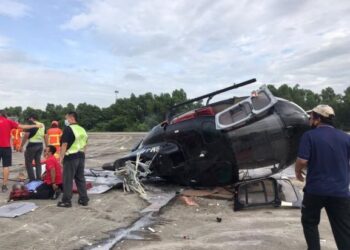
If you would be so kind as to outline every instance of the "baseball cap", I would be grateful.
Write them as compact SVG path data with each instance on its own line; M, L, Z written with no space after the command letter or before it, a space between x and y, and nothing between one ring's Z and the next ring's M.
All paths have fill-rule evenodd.
M52 120L51 125L57 125L58 127L58 121L53 121Z
M312 109L312 111L324 117L329 118L331 116L335 116L335 114L333 108L328 105L324 105L323 104L319 105Z

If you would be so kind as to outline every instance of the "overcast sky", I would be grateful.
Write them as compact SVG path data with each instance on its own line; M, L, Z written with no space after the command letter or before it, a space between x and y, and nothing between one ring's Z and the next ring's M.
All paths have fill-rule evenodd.
M327 1L323 0L254 0L239 1L225 0L135 0L131 1L121 0L0 0L0 107L13 106L44 108L47 103L61 104L85 102L103 107L108 106L115 101L115 90L119 91L118 97L129 97L132 92L136 94L169 92L182 87L191 98L252 78L257 78L258 83L231 94L246 94L263 84L300 84L301 88L307 88L317 92L330 85L337 93L342 93L350 84L350 0Z

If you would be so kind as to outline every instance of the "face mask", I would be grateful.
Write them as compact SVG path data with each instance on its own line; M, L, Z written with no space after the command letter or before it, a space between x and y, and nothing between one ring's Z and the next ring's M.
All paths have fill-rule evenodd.
M69 126L70 124L68 120L66 119L64 122L65 126Z

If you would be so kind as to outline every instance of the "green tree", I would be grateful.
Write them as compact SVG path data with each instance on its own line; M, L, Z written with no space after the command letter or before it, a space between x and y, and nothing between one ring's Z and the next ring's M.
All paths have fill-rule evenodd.
M173 91L171 96L172 98L173 104L178 104L187 100L187 96L184 90L182 89L177 90L177 89Z
M327 88L322 90L321 93L321 98L323 103L328 104L334 104L336 102L337 96L334 91L331 87L327 87Z
M13 116L18 117L18 118L22 116L22 107L18 106L14 107L11 107L5 108L5 112L6 111L8 116Z
M31 114L36 114L42 122L49 126L52 120L59 120L63 126L64 115L70 111L77 111L79 117L79 121L87 130L94 131L147 131L157 124L165 120L167 111L173 106L187 100L187 95L183 89L179 89L168 93L163 93L156 95L149 92L138 96L131 94L129 98L118 98L116 102L107 107L103 108L85 103L79 104L75 107L72 103L68 103L65 107L48 103L44 111L39 109L35 109L28 107L22 111L21 106L4 108L10 116L18 116L22 122ZM350 130L350 86L345 90L343 94L336 94L332 88L328 87L322 90L320 94L314 92L308 89L302 89L298 83L291 87L287 84L283 84L277 88L273 85L267 85L273 95L289 100L296 103L306 110L309 110L321 103L328 104L332 106L335 110L336 116L336 125L343 129ZM203 106L202 102L197 102L182 106L174 111L173 115L179 114Z
M53 104L48 103L45 110L46 116L45 114L46 119L50 121L57 120L61 120L63 117L62 110L61 110Z
M273 85L270 84L268 85L267 86L271 93L275 96L279 96L278 93L278 92L277 88Z
M23 111L22 115L22 119L25 120L31 116L32 115L36 115L38 118L38 120L42 120L44 112L45 111L43 111L39 109L34 109L30 107L28 107Z
M294 99L293 98L292 92L292 88L291 88L286 84L281 85L278 89L278 96L285 99L290 100Z
M84 128L88 130L92 130L99 121L101 121L102 115L101 109L98 106L86 104L87 103L82 103L77 106L76 111L78 114L78 121Z

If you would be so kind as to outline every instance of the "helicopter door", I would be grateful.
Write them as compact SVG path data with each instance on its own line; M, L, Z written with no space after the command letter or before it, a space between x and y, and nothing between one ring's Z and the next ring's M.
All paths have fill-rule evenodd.
M302 202L302 196L299 190L293 184L288 178L274 176L276 177L272 177L247 181L242 182L235 185L234 206L234 211L238 211L247 208L270 206L278 207L282 206L283 207L301 208Z
M263 113L271 107L277 102L277 98L275 98L266 86L262 86L259 90L253 92L251 96L244 100L216 114L215 119L216 125L216 129L220 130L227 129L231 129L242 126L249 121L252 117L257 116Z

